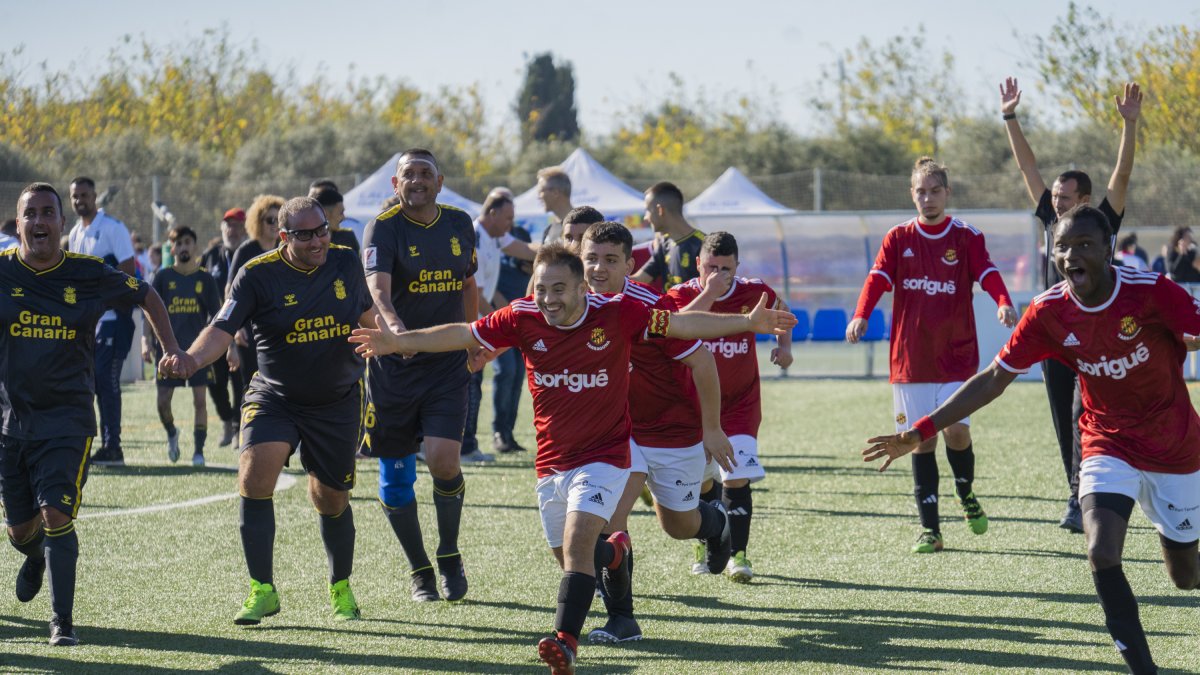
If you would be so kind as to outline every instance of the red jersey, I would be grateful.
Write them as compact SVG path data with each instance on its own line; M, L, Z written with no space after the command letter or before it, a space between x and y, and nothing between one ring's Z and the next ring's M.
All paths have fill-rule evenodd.
M1084 307L1062 281L1035 298L995 361L999 366L1013 372L1024 372L1046 357L1059 360L1078 372L1084 412L1080 420L1083 456L1114 456L1141 470L1165 473L1189 473L1200 470L1200 419L1191 403L1181 367L1187 352L1181 334L1200 334L1200 304L1187 291L1165 277L1121 266L1115 268L1115 288L1109 300L1097 307Z
M631 345L648 330L664 335L669 314L657 312L641 301L619 294L611 297L588 293L583 315L572 326L549 326L531 297L521 298L471 324L471 331L482 346L490 350L517 346L524 356L532 399L538 450L535 465L539 477L600 461L623 469L630 466L629 368Z
M705 346L714 354L721 385L721 422L723 430L727 435L748 435L756 437L761 421L760 385L756 347L756 335L752 332L745 332L717 339L704 341ZM774 307L778 297L773 289L760 280L735 277L729 291L715 301L709 311L716 313L749 313L764 292L768 294L768 307ZM673 287L668 293L681 308L687 305L704 290L698 278Z
M986 275L999 272L990 259L982 232L950 216L936 226L923 226L915 219L893 227L885 236L870 274L882 276L894 294L890 349L890 382L895 383L937 383L965 381L977 373L979 360L972 300L974 283L981 282Z
M704 345L700 340L640 339L633 344L630 358L632 368L629 397L633 439L641 446L660 448L679 448L692 446L703 441L699 401L690 369L680 361ZM626 278L623 294L650 307L666 311L677 311L677 306L671 298L661 295L649 286Z

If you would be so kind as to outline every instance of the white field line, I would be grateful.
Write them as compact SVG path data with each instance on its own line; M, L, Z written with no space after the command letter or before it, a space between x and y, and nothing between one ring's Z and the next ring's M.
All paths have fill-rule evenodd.
M80 515L78 519L93 519L146 514L194 507L216 502L234 499L240 496L238 492L213 495L179 502L151 505L142 507L94 512L86 512ZM275 492L283 491L295 485L297 481L295 476L286 472L282 472L277 480ZM236 472L238 467L227 465L209 465L205 468Z

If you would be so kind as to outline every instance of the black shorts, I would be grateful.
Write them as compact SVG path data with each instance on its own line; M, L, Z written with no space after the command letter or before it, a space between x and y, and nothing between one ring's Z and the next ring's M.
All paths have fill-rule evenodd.
M37 518L42 507L53 507L72 518L76 518L82 499L82 490L87 478L87 470L92 442L92 437L67 437L39 440L22 440L0 435L0 496L7 525L15 526Z
M242 410L240 446L243 451L252 445L274 442L288 443L294 453L298 447L302 468L316 476L321 483L336 490L351 490L355 483L356 453L359 449L364 411L363 385L361 379L342 399L330 404L315 406L296 405L264 387L261 378L255 377L245 395Z
M206 386L215 382L213 370L211 366L205 366L197 371L192 377L186 379L178 378L170 378L163 376L161 372L157 374L156 381L156 386L162 388L172 388L187 387L192 388ZM155 364L161 361L163 354L156 350L155 353Z
M461 443L466 419L470 374L465 365L456 361L436 367L397 367L386 359L369 359L367 383L368 405L366 419L367 446L365 452L374 457L404 457L418 452L420 441L426 436L444 438Z

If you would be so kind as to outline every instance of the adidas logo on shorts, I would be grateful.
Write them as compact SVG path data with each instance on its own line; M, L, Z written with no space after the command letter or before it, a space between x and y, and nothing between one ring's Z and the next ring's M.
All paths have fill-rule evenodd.
M906 248L902 255L902 257L908 258L910 257L914 257L914 254L911 248Z
M685 502L686 502L694 500L694 493L691 491L689 491L686 496L681 500Z
M938 501L937 495L932 494L923 499L921 503L926 504L936 504Z
M1190 522L1190 519L1186 519L1176 527L1177 530L1190 530L1194 528Z
M533 346L532 349L536 351L547 352L548 350L544 343L543 339L538 339Z
M745 466L750 467L754 467L759 465L757 461L752 457L753 458L748 459L746 462Z
M604 501L600 493L596 493L588 499L589 502L597 504L602 506L604 505Z
M1072 331L1065 339L1062 344L1067 347L1079 346L1081 344Z

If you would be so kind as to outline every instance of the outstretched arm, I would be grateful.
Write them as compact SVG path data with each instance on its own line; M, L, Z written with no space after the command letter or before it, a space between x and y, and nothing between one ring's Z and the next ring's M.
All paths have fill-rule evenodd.
M1034 204L1038 204L1046 188L1037 166L1036 159L1015 115L1016 109L1020 101L1021 92L1018 87L1016 78L1009 77L1000 87L1001 101L1001 112L1006 117L1005 124L1012 152L1024 179L1028 193Z
M894 460L915 450L922 441L935 436L937 432L972 414L995 399L1014 381L1016 374L993 362L988 368L974 376L960 387L948 400L928 417L918 420L910 430L898 434L875 437L868 440L872 445L861 452L865 462L887 457L878 470L885 471Z
M790 331L797 321L791 313L767 308L768 294L763 293L753 310L748 314L721 314L691 311L671 314L667 332L668 337L684 339L707 339L747 332L781 335L790 335Z
M696 387L700 406L704 449L708 458L716 460L719 465L727 471L732 471L737 464L731 445L721 426L721 395L719 377L714 357L707 348L700 347L683 359L683 363L689 367Z
M1116 166L1107 187L1107 198L1115 213L1123 214L1125 206L1128 186L1134 162L1137 122L1140 112L1142 97L1139 85L1133 82L1125 84L1123 97L1113 96L1116 106L1123 119L1122 131Z
M396 334L386 321L380 321L377 328L356 328L347 340L357 345L356 352L366 357L376 357L395 353L446 352L464 349L475 349L481 346L466 323L448 324Z

